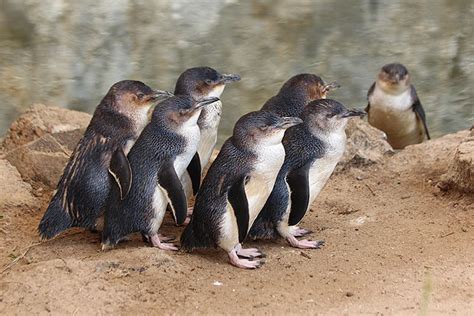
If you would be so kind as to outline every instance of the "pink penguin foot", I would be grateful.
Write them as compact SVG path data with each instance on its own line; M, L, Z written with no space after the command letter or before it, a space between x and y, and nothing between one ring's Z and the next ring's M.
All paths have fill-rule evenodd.
M193 209L195 208L191 207L188 207L187 212L187 216L190 217L193 213Z
M163 250L177 251L179 249L178 248L175 244L171 243L164 242L161 240L160 239L160 235L163 240L167 240L165 239L168 238L158 234L156 234L149 237L153 246Z
M240 244L234 248L236 251L238 257L241 257L246 258L251 260L255 258L262 258L266 256L261 252L261 251L256 248L246 248L244 249Z
M291 234L295 237L302 237L312 233L313 231L299 227L300 226L291 226L289 227L290 231L290 235Z
M163 234L158 234L158 238L159 238L161 242L168 242L173 241L177 238L176 237L172 235L167 236L161 235Z
M193 212L193 207L188 207L187 212L187 216L184 222L183 221L183 225L188 225L190 222Z
M261 267L264 263L264 261L259 259L257 260L245 259L239 258L238 252L237 249L239 249L242 253L241 245L239 244L231 250L228 254L229 258L231 264L237 267L245 269L256 269Z
M289 236L291 237L287 237L287 241L289 242L292 247L303 249L319 249L324 245L324 241L313 241L305 239L303 240L299 240L294 236Z

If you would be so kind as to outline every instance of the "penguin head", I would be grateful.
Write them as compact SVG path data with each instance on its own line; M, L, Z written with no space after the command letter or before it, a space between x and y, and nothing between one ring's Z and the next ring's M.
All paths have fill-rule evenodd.
M240 76L236 74L221 74L214 69L209 67L194 67L186 70L179 76L175 88L175 94L189 95L197 99L200 99L206 97L220 97L227 83L235 82L240 80Z
M377 78L377 85L381 87L385 91L389 93L400 93L405 91L409 88L410 84L410 76L405 66L401 64L397 63L391 63L383 66L380 71Z
M344 129L349 119L353 117L361 117L367 114L365 111L354 109L349 109L339 102L331 99L320 99L310 102L305 108L302 115L306 126L307 125L310 130L328 132Z
M234 143L249 148L257 146L275 145L282 142L285 131L289 128L303 122L300 118L294 117L281 117L271 112L263 111L254 111L242 116L237 122L234 127L232 139Z
M173 129L194 125L196 125L200 114L203 107L209 104L219 101L219 98L215 97L206 97L198 99L194 99L193 97L186 95L176 95L160 103L154 110L152 116L152 120L162 125L171 127Z
M171 96L172 94L166 91L158 90L154 90L142 82L131 80L124 80L114 84L110 89L104 99L109 101L108 103L115 107L120 111L125 112L129 112L137 110L146 110L151 106L155 104L160 100Z
M296 75L289 79L282 87L279 92L279 94L288 94L291 96L297 94L305 98L308 102L313 100L322 99L326 98L327 94L331 91L340 87L340 86L337 82L333 82L326 84L318 75L304 73Z

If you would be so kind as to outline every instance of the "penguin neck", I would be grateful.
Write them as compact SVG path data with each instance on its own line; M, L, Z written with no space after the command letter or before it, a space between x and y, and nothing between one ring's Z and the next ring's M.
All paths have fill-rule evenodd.
M131 124L131 129L137 138L148 122L148 114L150 107L148 106L138 106L134 104L130 104L123 100L114 96L107 95L101 102L98 108L102 109L100 111L118 114L123 117L129 120Z
M119 133L121 135L126 131L123 135L127 138L137 138L141 130L138 132L135 121L127 113L123 113L117 110L117 107L113 104L106 102L102 101L97 107L92 118L90 126L94 126L94 129L99 133L106 137L113 137L117 138ZM115 128L111 128L111 126L116 126Z
M211 104L205 106L201 111L198 121L198 125L200 129L217 129L220 119L222 111L222 101L218 101ZM194 99L197 100L208 97L220 97L225 87L224 84L217 86L210 90L206 93L202 93L198 91L195 85L186 85L181 83L177 83L174 93L176 95L183 95L190 96Z
M329 148L338 149L339 152L342 147L342 152L345 147L346 139L346 134L345 130L346 124L341 124L337 126L331 127L330 128L321 126L314 123L311 127L306 125L307 131L313 136L319 139Z
M221 116L222 112L222 105L221 101L217 101L204 107L203 108L199 117L198 122L199 127L202 129L210 128L213 129L217 128L220 121Z
M230 141L234 147L238 149L239 151L245 155L255 156L255 149L257 145L256 143L248 140L240 137L237 137L233 135L230 139Z
M299 89L295 89L288 92L283 92L283 97L285 104L285 111L286 111L285 115L288 116L296 116L296 117L300 116L303 111L305 106L311 101L311 99L306 90Z
M376 80L375 90L378 90L383 93L395 96L398 96L407 93L407 92L410 88L410 86L409 85L405 85L399 84L395 86L390 86L386 84L380 80Z

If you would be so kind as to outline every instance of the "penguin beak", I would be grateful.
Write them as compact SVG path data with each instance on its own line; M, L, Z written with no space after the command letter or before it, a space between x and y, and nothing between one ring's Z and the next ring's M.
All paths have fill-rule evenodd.
M325 84L323 88L324 93L326 93L332 90L334 90L341 87L337 82L332 82L328 84Z
M366 115L367 113L364 111L355 109L352 109L348 110L340 116L343 118L347 118L357 116L362 117Z
M153 95L151 96L151 100L153 101L157 101L159 100L168 98L174 96L174 94L170 92L163 90L155 90Z
M241 79L241 77L237 74L222 74L221 76L220 83L224 83L225 84L233 82L240 81Z
M192 110L196 110L202 107L216 102L221 100L217 97L208 97L198 100L195 101L197 102L193 105Z
M291 127L302 123L303 121L303 120L297 117L283 117L281 121L277 126L277 128L286 129L290 128Z

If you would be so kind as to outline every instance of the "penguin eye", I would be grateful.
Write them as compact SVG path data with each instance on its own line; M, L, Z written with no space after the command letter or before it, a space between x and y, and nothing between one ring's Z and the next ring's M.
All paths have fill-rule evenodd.
M213 80L209 79L206 79L205 82L206 84L211 85L213 84Z
M260 130L265 131L267 130L269 126L267 125L260 125L259 128Z
M145 95L141 92L139 92L136 94L139 99L142 99L144 96Z

